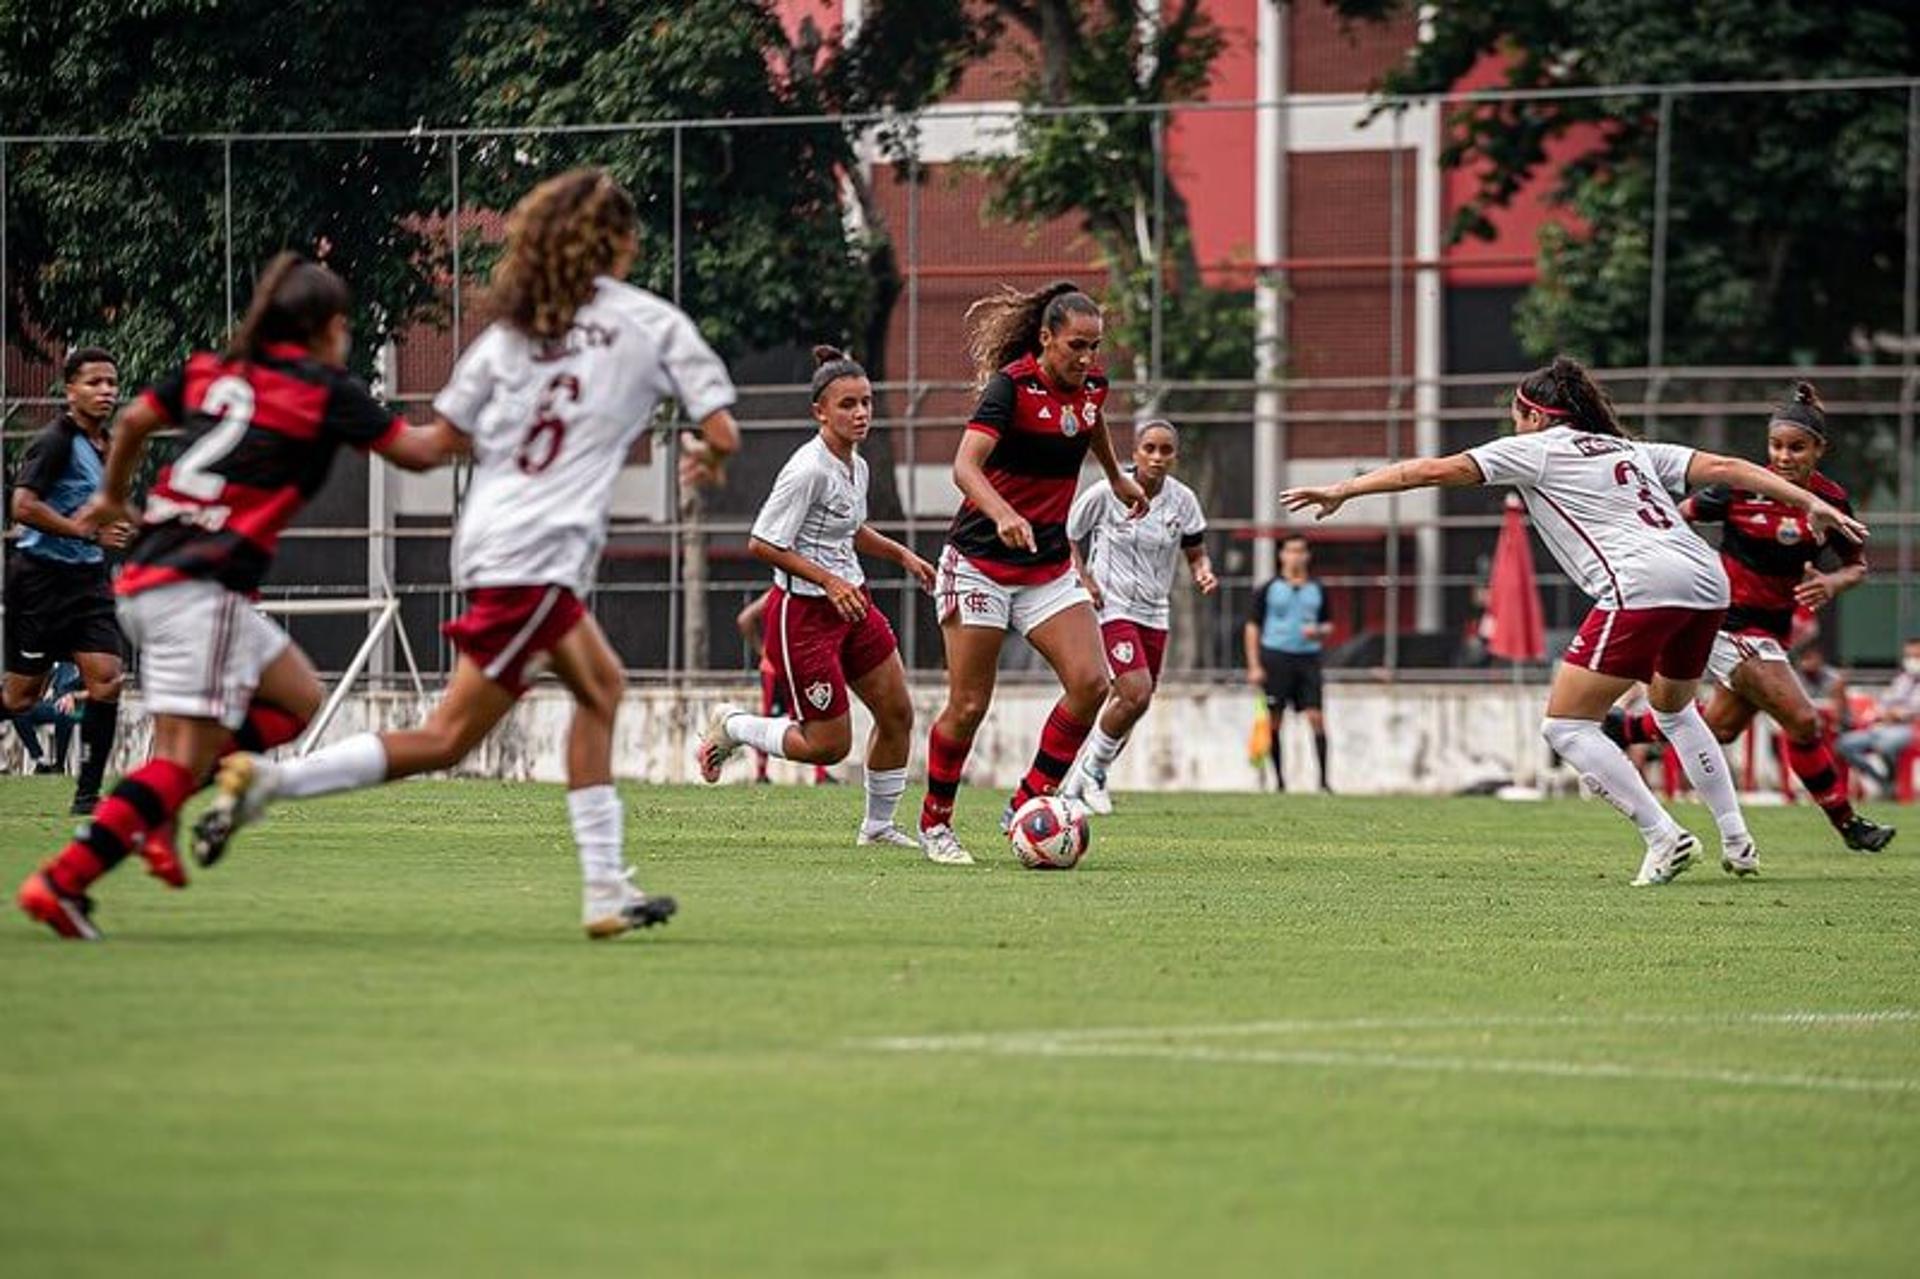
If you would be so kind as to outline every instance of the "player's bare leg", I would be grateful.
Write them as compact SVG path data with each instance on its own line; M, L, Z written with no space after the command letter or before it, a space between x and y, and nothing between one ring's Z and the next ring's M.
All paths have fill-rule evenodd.
M851 690L868 708L874 721L866 752L864 776L865 812L856 843L863 846L872 845L916 848L920 841L897 826L896 812L905 788L911 745L913 708L903 663L896 652L851 683Z
M1055 792L1088 736L1112 686L1095 613L1090 603L1080 603L1061 611L1030 631L1027 639L1059 676L1064 694L1051 711L1043 728L1034 761L1011 798L1004 825L1010 825L1013 813L1035 796Z
M219 861L234 833L263 815L277 779L276 766L259 754L237 750L221 760L214 779L217 794L194 827L191 848L196 863L206 868ZM324 689L310 660L298 644L289 644L263 671L253 699L257 703L282 708L302 725L308 724L324 702Z
M1079 758L1060 787L1061 797L1080 800L1095 814L1107 815L1113 811L1112 800L1107 788L1108 771L1136 725L1150 707L1154 691L1154 680L1146 670L1126 671L1114 680L1112 692Z
M929 729L927 791L919 822L919 836L924 855L938 864L971 865L975 862L953 833L952 818L960 780L975 734L991 703L1005 631L996 627L962 625L957 609L941 623L947 661L948 687L946 703Z
M1893 827L1871 821L1854 810L1818 712L1788 663L1749 658L1735 667L1731 680L1735 694L1770 717L1778 725L1786 743L1787 763L1849 849L1874 853L1885 847L1897 833Z

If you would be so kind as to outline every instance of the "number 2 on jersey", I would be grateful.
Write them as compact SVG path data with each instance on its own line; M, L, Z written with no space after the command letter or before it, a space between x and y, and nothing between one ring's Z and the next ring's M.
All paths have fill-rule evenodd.
M219 422L194 442L173 463L168 483L177 494L204 502L218 501L227 479L210 469L229 454L241 441L250 426L255 406L254 390L244 379L228 376L214 380L202 402L202 413L219 418Z
M1659 503L1657 494L1651 483L1633 462L1623 460L1615 465L1614 476L1617 485L1636 488L1635 498L1640 504L1635 512L1643 523L1654 529L1670 529L1674 526L1671 518Z
M568 425L560 415L560 405L567 401L577 403L580 396L580 383L573 374L559 374L549 382L536 405L534 419L515 455L516 464L524 474L537 475L549 468L557 458L563 446Z

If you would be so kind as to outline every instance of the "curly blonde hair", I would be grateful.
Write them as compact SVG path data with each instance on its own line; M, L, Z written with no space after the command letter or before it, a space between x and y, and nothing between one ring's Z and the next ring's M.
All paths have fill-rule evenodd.
M1057 331L1072 313L1101 316L1099 304L1070 281L1059 281L1036 291L1022 292L1008 285L971 303L964 314L968 354L974 364L978 381L983 385L992 374L1026 354L1039 354L1041 330Z
M491 301L499 316L532 338L554 341L569 331L576 311L593 296L596 277L608 272L625 242L635 235L635 204L629 193L603 168L578 168L542 182L516 204L506 222L506 248L491 277Z

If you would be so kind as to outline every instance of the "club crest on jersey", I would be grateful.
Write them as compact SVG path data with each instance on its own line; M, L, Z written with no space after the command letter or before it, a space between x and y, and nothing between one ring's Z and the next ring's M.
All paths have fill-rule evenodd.
M1071 405L1063 405L1061 411L1061 429L1063 436L1072 437L1076 435L1080 429L1080 424Z
M831 685L824 681L816 681L808 686L805 692L806 700L817 710L824 711L831 704L833 691Z
M1122 665L1129 665L1133 660L1135 651L1132 642L1123 640L1113 645L1110 651L1115 661Z
M1782 519L1776 527L1775 534L1777 541L1783 545L1795 545L1801 540L1803 533L1798 521L1791 519Z

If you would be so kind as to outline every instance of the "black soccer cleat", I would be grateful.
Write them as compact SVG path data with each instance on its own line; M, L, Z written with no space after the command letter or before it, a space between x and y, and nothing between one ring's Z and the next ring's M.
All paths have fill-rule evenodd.
M1881 851L1891 842L1897 832L1895 827L1874 822L1856 813L1841 829L1840 833L1847 848L1851 850L1871 853Z
M638 929L666 924L677 911L677 903L672 896L646 897L622 911L631 929Z
M72 801L69 812L71 816L91 817L100 803L100 796L96 793L76 793Z

